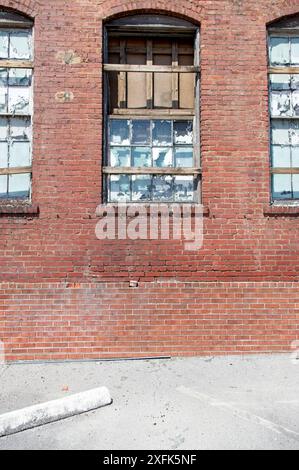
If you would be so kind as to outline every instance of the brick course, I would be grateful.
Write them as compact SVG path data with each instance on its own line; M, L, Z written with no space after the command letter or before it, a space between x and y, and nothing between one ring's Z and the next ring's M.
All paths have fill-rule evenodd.
M269 146L266 27L268 23L284 16L299 12L299 0L217 0L137 1L117 0L81 0L65 2L58 0L0 0L0 4L35 18L35 95L32 208L7 210L0 202L0 340L5 342L7 359L88 358L177 354L199 354L289 350L291 341L298 339L299 212L295 209L274 211L270 209ZM204 221L204 248L197 252L187 252L179 241L98 241L95 235L96 209L101 197L102 129L102 21L131 11L169 12L200 23L202 67L201 100L201 137L203 176L203 203L210 210ZM62 58L66 51L74 51L81 63L64 64ZM127 288L130 279L140 280L141 288L134 290ZM70 92L71 99L68 103L60 99L62 92ZM77 282L78 289L66 286Z

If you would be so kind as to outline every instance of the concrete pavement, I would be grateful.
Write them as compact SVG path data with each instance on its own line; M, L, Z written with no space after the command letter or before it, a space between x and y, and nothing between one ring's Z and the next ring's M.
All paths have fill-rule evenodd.
M168 360L19 365L1 366L0 375L1 394L0 401L0 413L6 412L101 386L107 386L110 390L114 403L105 408L0 439L0 449L93 449L97 450L170 449L174 450L231 449L299 449L299 364L294 363L290 354L282 355L240 356L211 358L189 358Z

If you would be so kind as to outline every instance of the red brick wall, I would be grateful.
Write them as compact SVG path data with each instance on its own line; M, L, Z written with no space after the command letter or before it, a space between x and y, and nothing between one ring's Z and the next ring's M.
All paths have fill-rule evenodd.
M0 315L0 339L7 343L8 358L44 358L52 355L43 345L57 344L54 355L64 357L139 355L170 353L187 354L233 351L286 350L290 340L298 338L298 317L295 310L299 267L299 214L269 214L269 142L266 25L277 18L299 12L299 0L234 0L118 1L84 0L64 2L57 0L0 0L0 6L7 6L28 14L35 19L35 87L33 203L39 206L39 214L8 214L0 203L0 281L11 285L3 284L5 302ZM102 124L101 21L121 13L146 11L170 12L201 23L202 80L201 91L201 125L203 180L203 201L210 211L204 222L204 247L197 252L185 252L183 243L176 241L98 241L95 236L96 210L101 194ZM154 281L163 280L196 282L193 306L187 315L181 299L184 283L164 287ZM158 299L157 306L150 302L145 314L147 327L142 330L142 312L131 305L132 299L146 298ZM80 64L66 65L61 62L61 53L74 50L82 60ZM126 291L128 279L141 279L142 293ZM91 308L95 321L94 328L86 321L90 330L87 336L80 331ZM256 302L236 301L235 295L242 297L245 287L255 294ZM66 282L93 283L77 291L65 289ZM74 100L62 104L56 97L63 91L73 92ZM211 282L209 294L201 292L201 282ZM168 320L174 321L176 334L169 336ZM229 326L230 315L239 315L237 326ZM210 339L203 338L205 313ZM106 336L101 324L107 322L111 336ZM111 307L118 291L122 302ZM281 298L281 285L289 293ZM46 283L48 291L41 290L41 283ZM52 292L49 288L52 282L57 284ZM25 286L30 283L30 294Z
M7 360L33 360L82 359L121 357L139 357L154 356L266 352L290 350L292 341L299 337L299 288L296 283L212 282L187 283L173 282L144 282L136 289L129 288L126 283L74 284L2 284L0 292L0 303L3 314L2 333Z

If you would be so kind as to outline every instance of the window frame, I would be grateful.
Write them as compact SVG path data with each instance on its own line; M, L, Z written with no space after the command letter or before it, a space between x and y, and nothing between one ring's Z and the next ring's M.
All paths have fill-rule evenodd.
M299 14L298 16L297 27L293 24L289 25L289 18L281 20L272 25L268 26L267 31L267 48L268 66L267 70L268 76L269 104L270 139L270 174L271 182L270 186L271 192L271 204L285 204L290 205L295 204L299 204L299 197L293 197L293 188L292 191L292 197L288 198L282 198L274 197L274 175L294 175L299 174L299 167L273 167L273 145L272 138L273 122L280 121L299 122L299 115L295 116L272 116L271 101L272 96L271 79L271 75L299 75L299 65L294 66L290 65L283 66L271 64L271 38L276 37L285 37L290 38L295 37L299 37Z
M0 198L0 205L9 203L12 201L16 202L21 201L31 202L32 198L32 166L33 144L33 124L34 102L33 98L34 88L34 21L24 15L13 12L4 8L0 8L0 30L21 31L23 30L31 32L31 59L0 59L0 69L5 69L9 72L10 69L22 69L31 71L31 79L29 101L29 112L25 114L17 114L9 113L9 109L6 113L0 113L0 118L6 118L9 120L15 118L19 118L25 120L30 119L31 138L30 141L30 166L26 166L6 168L0 168L0 176L18 175L25 174L30 174L30 185L28 191L28 196L24 197L12 196L9 195L9 190L7 193L7 197L4 196Z
M106 204L115 204L109 201L109 190L107 182L110 175L148 175L194 176L194 195L193 204L201 203L201 184L202 176L200 146L200 26L172 17L167 17L163 15L132 15L104 24L103 31L103 103L104 119L103 142L103 164L102 168L103 180L103 199ZM193 121L194 140L192 145L193 151L193 166L189 168L169 167L116 167L108 166L109 140L109 123L111 119L136 120L150 120ZM152 77L154 73L172 73L172 92L173 100L178 99L175 91L178 81L179 73L194 73L195 78L194 93L194 109L167 108L163 109L153 107L153 103L145 108L124 108L120 106L115 114L109 114L109 87L108 82L109 72L120 72L120 80L125 80L124 75L128 72L140 72L147 73L147 77L151 77L151 84L147 81L147 102L153 97ZM172 45L172 65L165 66L153 65L153 50L150 38L160 36L165 38L167 32L178 38L184 34L194 38L194 65L186 66L177 64L177 52ZM124 58L120 60L120 64L110 64L108 56L109 37L111 33L121 38L125 36L144 35L146 41L146 65L126 65ZM154 204L160 202L152 199L145 202L149 204ZM150 21L153 17L161 19L161 23ZM144 203L144 201L133 201L134 204ZM120 43L120 53L123 46ZM171 200L165 202L171 204ZM127 90L123 90L124 95ZM179 201L183 204L187 202Z

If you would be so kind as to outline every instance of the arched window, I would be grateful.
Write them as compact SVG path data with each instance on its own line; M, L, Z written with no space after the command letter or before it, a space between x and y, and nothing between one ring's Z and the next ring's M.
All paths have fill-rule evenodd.
M271 130L271 148L272 200L299 200L299 15L273 23L269 28L269 71Z
M32 31L33 25L31 20L18 14L0 9L0 199L26 199L30 197L31 187L31 169L32 87L33 63Z
M105 25L105 45L104 60L105 82L105 119L106 125L104 166L106 202L198 202L200 174L199 137L199 31L198 27L184 20L158 15L136 15L112 21Z

